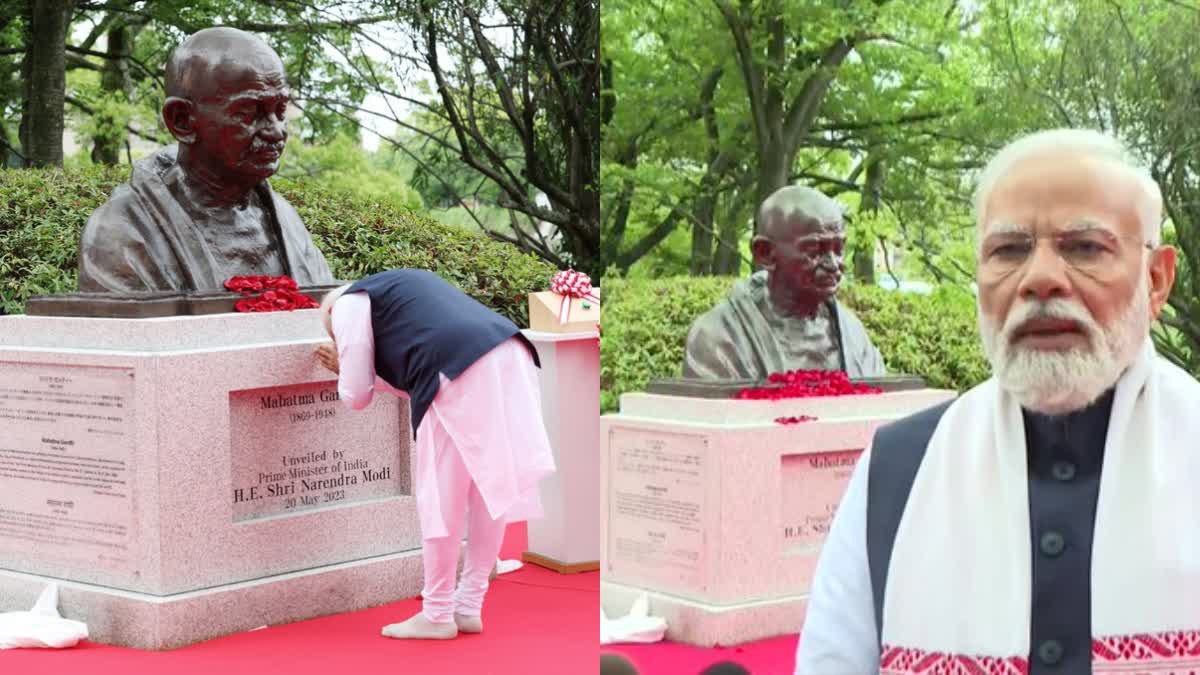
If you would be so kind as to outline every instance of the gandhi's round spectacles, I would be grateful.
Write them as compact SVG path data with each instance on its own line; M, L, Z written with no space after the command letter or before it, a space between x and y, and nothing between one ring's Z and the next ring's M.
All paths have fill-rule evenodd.
M1090 276L1107 276L1120 271L1115 264L1120 258L1124 247L1140 246L1153 251L1154 245L1138 237L1117 235L1106 230L1092 229L1036 236L1025 232L998 233L986 237L980 248L979 269L981 276L995 278L1006 276L1025 266L1032 257L1039 239L1050 239L1055 252L1068 266Z

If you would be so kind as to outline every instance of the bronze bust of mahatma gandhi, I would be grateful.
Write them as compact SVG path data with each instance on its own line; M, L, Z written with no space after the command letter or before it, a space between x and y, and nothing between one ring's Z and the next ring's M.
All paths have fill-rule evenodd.
M685 378L716 380L762 380L772 373L799 369L844 370L851 378L875 378L887 375L880 353L872 344L861 321L835 298L843 273L844 221L841 208L835 201L816 190L798 185L779 189L764 201L758 213L763 232L752 240L752 253L761 270L735 286L728 298L695 321L688 335L683 373Z
M286 113L289 100L283 63L262 39L232 28L211 28L193 34L173 52L166 69L166 100L162 113L164 123L178 143L134 164L129 183L117 187L110 200L92 214L82 234L79 261L79 292L130 295L150 293L198 293L220 291L230 277L248 275L289 275L303 287L334 284L330 269L293 207L272 190L266 179L275 173L287 138Z

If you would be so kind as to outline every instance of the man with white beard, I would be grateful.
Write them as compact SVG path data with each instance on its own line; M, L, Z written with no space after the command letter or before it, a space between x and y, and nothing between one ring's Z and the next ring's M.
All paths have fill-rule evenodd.
M1116 140L1092 131L1056 129L1021 138L998 153L981 174L975 202L978 237L979 326L994 376L954 401L882 427L859 462L833 523L817 568L798 649L797 675L948 673L1006 674L1198 672L1200 660L1200 383L1156 355L1149 333L1150 322L1160 314L1174 283L1176 252L1161 243L1162 193Z

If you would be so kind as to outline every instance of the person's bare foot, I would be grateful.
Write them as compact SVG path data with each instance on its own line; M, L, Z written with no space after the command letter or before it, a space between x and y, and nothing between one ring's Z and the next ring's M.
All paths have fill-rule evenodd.
M481 617L475 616L468 616L456 613L454 616L455 623L459 632L471 634L477 634L482 632L483 628Z
M382 636L397 639L439 639L444 640L457 638L458 628L454 622L442 624L429 621L422 613L418 613L406 621L385 626L382 630Z

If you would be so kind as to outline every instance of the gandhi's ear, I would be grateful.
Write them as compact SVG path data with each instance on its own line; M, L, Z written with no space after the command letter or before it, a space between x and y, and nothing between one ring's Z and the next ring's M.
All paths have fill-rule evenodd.
M176 97L168 97L164 105L162 115L165 124L170 132L181 144L192 144L196 140L195 119L195 104L187 99Z
M756 235L751 242L751 252L755 265L764 269L772 269L774 266L774 243L768 238L761 235Z

